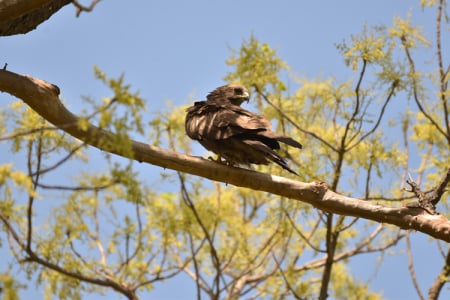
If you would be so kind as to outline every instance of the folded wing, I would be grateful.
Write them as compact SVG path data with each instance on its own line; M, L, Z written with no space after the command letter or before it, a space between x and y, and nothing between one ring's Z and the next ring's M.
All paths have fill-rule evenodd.
M238 106L226 103L220 103L213 101L202 101L194 103L196 104L188 109L185 126L188 136L193 139L197 140L206 148L223 157L231 164L268 164L271 160L290 172L297 174L290 169L284 159L277 153L274 150L280 149L279 141L293 147L302 148L301 144L289 137L275 133L271 129L271 125L268 120L261 116L248 111Z

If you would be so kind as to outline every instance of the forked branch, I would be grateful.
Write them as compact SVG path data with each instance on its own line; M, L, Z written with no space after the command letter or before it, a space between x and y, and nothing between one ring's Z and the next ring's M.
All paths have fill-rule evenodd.
M418 184L409 176L409 178L406 182L411 188L410 192L414 193L418 199L418 203L411 203L407 205L410 207L419 207L423 209L432 215L437 214L436 209L436 205L440 200L442 196L446 190L446 188L450 180L450 168L449 168L437 186L433 188L430 193L424 193L420 188Z

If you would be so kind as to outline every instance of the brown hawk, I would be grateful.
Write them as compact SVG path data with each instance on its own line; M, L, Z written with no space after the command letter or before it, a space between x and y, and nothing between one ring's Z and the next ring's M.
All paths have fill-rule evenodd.
M280 149L279 141L297 148L302 148L301 144L289 137L272 132L270 122L262 116L256 114L239 107L243 102L249 100L249 94L245 87L236 83L219 87L209 94L206 101L199 101L187 109L185 124L186 133L192 139L196 140L206 148L224 158L229 165L242 164L246 165L255 164L267 164L272 161L293 174L298 174L290 169L284 159L274 151Z

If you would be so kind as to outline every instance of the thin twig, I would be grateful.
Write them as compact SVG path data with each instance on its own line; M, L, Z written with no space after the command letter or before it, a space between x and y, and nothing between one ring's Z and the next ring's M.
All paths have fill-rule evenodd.
M94 8L101 0L92 0L91 4L88 6L83 5L78 2L77 0L73 0L72 2L77 9L76 16L78 18L82 11L87 12L91 12Z
M390 101L394 95L397 84L393 82L390 89L387 97L383 104L377 120L374 126L367 132L358 139L354 144L347 147L346 150L350 150L354 147L356 146L364 140L369 136L374 133L381 123L381 121L384 115L387 106Z
M7 139L12 139L28 135L39 132L44 131L48 131L46 130L53 131L60 130L59 128L51 126L42 126L44 127L35 128L28 130L20 132L13 133L0 137L0 141L9 140Z
M32 182L38 187L44 189L55 190L76 191L97 191L106 189L115 185L119 183L120 182L115 181L110 183L102 185L96 186L69 186L53 185L49 185L36 182Z
M350 132L350 126L355 123L355 122L360 110L361 98L360 91L361 93L361 86L365 73L365 72L367 65L367 61L363 58L363 63L358 81L354 91L355 93L355 104L354 109L352 115L348 121L347 122L345 127L344 132L341 138L341 142L340 149L346 149L347 137ZM350 142L352 139L351 137Z
M412 79L413 99L414 99L420 111L430 122L446 139L446 140L450 141L450 135L447 134L441 127L433 117L426 111L419 98L418 91L418 85L417 81L416 76L415 64L410 52L408 45L406 43L406 36L401 39L403 45L408 62L410 66L411 77Z
M440 200L442 196L447 190L447 186L450 181L450 169L449 167L441 180L438 185L433 188L431 194L426 194L422 191L417 183L410 177L406 182L410 185L411 189L410 192L415 194L419 201L418 206L422 208L431 214L436 214L436 205ZM407 207L416 207L415 203L410 203Z
M319 136L313 132L307 130L301 127L292 119L277 106L264 94L262 93L256 85L254 85L254 87L257 93L262 96L263 99L270 105L285 119L292 125L297 129L302 132L318 140L334 151L337 151L335 147Z
M439 2L436 20L436 44L438 61L438 65L440 78L439 77L440 87L440 97L443 107L443 114L447 135L450 136L449 112L448 110L446 93L447 87L447 82L446 75L444 71L441 44L441 28L442 12L443 8L444 0L440 0Z
M300 297L290 283L288 279L285 274L284 270L281 267L281 263L277 260L275 255L272 256L272 257L275 262L278 269L286 286L288 290L295 298L295 299L300 300L307 299L305 298Z
M84 147L86 145L85 143L81 143L81 144L77 146L73 149L64 157L53 165L45 169L39 170L36 171L31 174L31 176L42 175L53 170L54 170L70 159L71 157L77 153L77 151Z
M422 293L419 285L417 279L415 271L414 266L411 247L409 231L407 231L406 236L406 241L408 260L408 267L413 284L416 291L418 295L421 300L425 300L425 298Z

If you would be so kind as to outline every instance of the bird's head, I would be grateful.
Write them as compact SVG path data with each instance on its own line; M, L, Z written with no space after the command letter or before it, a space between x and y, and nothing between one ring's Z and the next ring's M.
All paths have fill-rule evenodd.
M240 106L244 101L249 101L249 94L246 88L239 84L231 84L223 86L217 88L213 91L207 96L207 100L212 100L224 102L228 102L234 105Z

